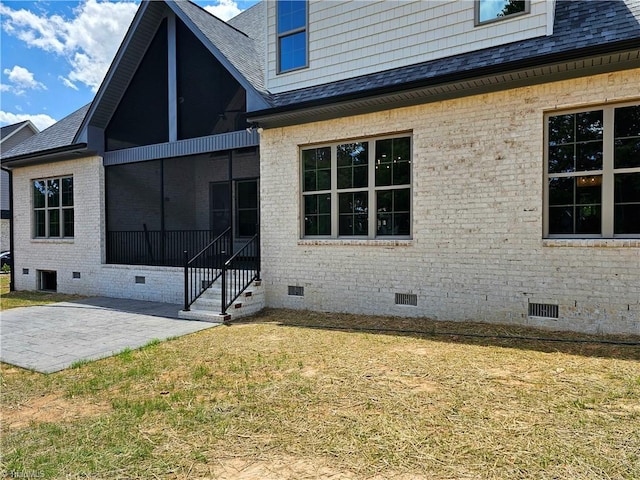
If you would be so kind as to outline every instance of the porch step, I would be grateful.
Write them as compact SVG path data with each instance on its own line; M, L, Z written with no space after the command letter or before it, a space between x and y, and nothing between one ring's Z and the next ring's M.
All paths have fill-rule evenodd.
M217 282L204 292L191 306L189 311L180 310L179 314L179 318L222 323L255 314L264 308L264 291L261 281L255 281L242 293L228 309L225 316L220 313L221 303L221 291L220 282Z

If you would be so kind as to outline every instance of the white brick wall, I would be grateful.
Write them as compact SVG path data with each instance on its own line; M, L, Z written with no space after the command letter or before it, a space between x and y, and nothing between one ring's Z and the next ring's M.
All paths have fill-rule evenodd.
M319 310L523 324L587 332L640 334L640 241L551 241L542 239L543 145L544 111L639 98L640 69L528 87L335 120L263 131L261 142L261 209L263 269L267 306ZM298 145L413 130L413 240L405 242L321 241L300 240L299 175ZM527 317L527 302L559 304L560 319L554 320ZM394 293L417 293L418 307L394 306ZM304 298L287 296L287 285L305 286Z
M15 273L16 290L33 290L37 288L37 279L36 270L46 270L57 271L58 292L90 293L91 289L90 283L96 282L102 258L101 247L104 242L104 173L101 158L93 157L85 159L59 162L44 165L22 168L14 170L14 223ZM75 239L32 239L33 208L32 183L34 179L73 175L74 193ZM80 271L82 275L81 282L72 278L72 271ZM28 269L28 274L23 273L24 268Z
M17 169L14 171L15 253L15 278L17 290L37 290L37 270L57 271L57 291L61 293L72 293L165 302L181 304L183 300L183 271L179 268L146 267L113 265L104 265L105 224L104 189L104 171L100 156ZM32 239L32 180L63 175L73 175L74 183L75 235L73 239ZM144 277L145 283L136 283L136 276ZM73 272L80 272L80 278L73 278ZM29 273L23 273L23 269L27 269Z
M309 68L277 74L276 2L267 2L267 53L266 78L267 88L273 93L315 85L482 49L550 34L555 1L545 0L531 0L531 13L474 27L474 2L470 0L358 1L310 0L308 4L308 57Z

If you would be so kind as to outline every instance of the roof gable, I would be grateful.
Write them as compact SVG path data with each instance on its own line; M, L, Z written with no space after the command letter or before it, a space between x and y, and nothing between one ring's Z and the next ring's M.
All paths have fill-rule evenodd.
M34 134L38 133L39 131L35 126L29 119L24 121L13 124L0 127L0 143L6 141L7 139L21 130L28 129Z
M178 0L146 1L142 2L122 43L97 93L85 119L76 136L75 141L88 136L89 127L103 129L107 126L155 35L162 20L171 14L179 18L241 85L246 90L249 103L256 108L268 108L268 94L264 88L260 56L255 46L255 41L245 34L212 15L189 1Z

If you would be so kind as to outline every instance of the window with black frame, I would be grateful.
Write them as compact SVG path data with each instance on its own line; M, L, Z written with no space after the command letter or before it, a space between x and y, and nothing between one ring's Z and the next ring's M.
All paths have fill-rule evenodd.
M410 238L411 234L411 136L365 139L301 149L302 177L302 202L303 214L302 237L357 238L369 239L389 237Z
M33 180L33 238L63 238L74 237L74 210L73 187L73 176Z
M546 204L545 237L640 237L640 104L614 106L548 115L547 120L546 176L545 195Z

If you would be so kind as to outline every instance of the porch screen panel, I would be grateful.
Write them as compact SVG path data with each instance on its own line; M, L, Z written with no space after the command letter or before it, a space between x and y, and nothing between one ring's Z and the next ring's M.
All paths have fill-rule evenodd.
M105 131L105 145L107 151L168 142L168 85L167 28L165 19L158 29L154 38Z

